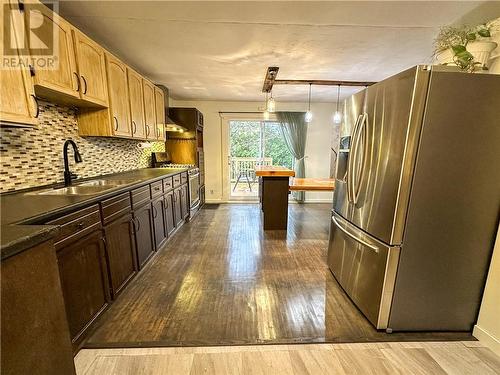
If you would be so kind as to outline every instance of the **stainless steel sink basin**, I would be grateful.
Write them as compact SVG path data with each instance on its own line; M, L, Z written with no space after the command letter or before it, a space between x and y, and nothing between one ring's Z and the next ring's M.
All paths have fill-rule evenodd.
M92 186L86 186L78 185L42 191L30 193L30 194L41 195L93 195L116 187L118 185L109 185L103 186L96 185Z
M79 183L77 186L118 186L131 184L137 181L138 180L107 180L102 179L98 180L93 180L86 182Z

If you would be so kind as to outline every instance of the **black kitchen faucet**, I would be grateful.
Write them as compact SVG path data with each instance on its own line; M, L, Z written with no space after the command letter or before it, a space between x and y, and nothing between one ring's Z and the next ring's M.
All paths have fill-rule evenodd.
M78 148L76 144L73 140L66 140L63 147L64 169L64 182L65 186L67 186L71 185L72 180L77 178L77 175L72 173L69 169L68 154L68 146L70 145L73 147L74 151L74 158L76 163L78 163L82 162L82 158L79 152Z

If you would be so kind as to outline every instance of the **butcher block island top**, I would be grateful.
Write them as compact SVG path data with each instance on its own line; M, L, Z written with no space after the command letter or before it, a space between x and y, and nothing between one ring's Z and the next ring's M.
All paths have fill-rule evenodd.
M256 176L265 177L294 177L296 173L292 170L282 166L256 166L255 170Z
M334 191L334 179L326 178L290 178L289 190L294 191Z

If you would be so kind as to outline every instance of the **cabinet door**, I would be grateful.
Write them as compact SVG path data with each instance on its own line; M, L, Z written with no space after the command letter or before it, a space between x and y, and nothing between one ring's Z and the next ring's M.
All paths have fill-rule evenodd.
M136 273L135 246L132 225L132 218L130 214L125 214L104 227L106 242L106 248L110 273L111 285L112 293L115 298L118 294L127 283Z
M78 79L73 44L71 25L48 8L26 2L26 22L30 22L29 18L31 13L30 10L33 9L33 13L37 14L44 19L39 21L40 26L37 30L37 34L41 40L52 40L55 33L57 36L57 44L54 49L57 62L53 68L45 69L35 67L35 72L34 79L35 89L40 96L53 97L59 93L63 97L80 98ZM39 54L34 44L29 44L30 54L35 56Z
M152 205L149 203L134 211L134 224L137 255L139 268L142 268L153 254L154 252L154 235L152 219Z
M144 110L143 87L143 81L142 77L131 69L127 68L128 88L129 92L130 108L131 118L132 136L136 138L146 138L146 131L144 121Z
M152 83L148 81L143 79L144 108L145 115L146 139L157 139L156 130L156 118L155 95L155 87Z
M108 304L109 298L107 278L107 267L105 258L103 236L101 230L97 230L59 250L57 254L60 275L71 339L74 344L85 331L93 320L102 313Z
M164 203L165 223L165 227L167 235L170 236L175 229L174 206L173 192L172 191L169 193L165 194Z
M105 56L103 48L80 32L74 29L73 32L77 60L78 71L80 79L80 88L81 98L89 102L104 106L108 106L108 98L106 74Z
M182 211L181 196L181 188L177 188L179 189L174 190L173 194L174 204L174 213L175 223L176 227L181 224L181 223L183 219Z
M185 219L189 214L190 205L189 204L189 197L188 186L187 184L182 186L180 190L181 206L181 214L183 219Z
M27 68L20 67L18 68L0 69L0 123L10 123L30 125L36 125L38 122L38 110L35 98L32 79ZM20 12L13 7L9 15L15 31L12 40L15 44L14 49L18 50L20 42L25 43L22 22L19 22ZM4 38L4 27L0 27L0 37L3 42ZM3 61L4 56L2 47L1 57Z
M106 54L106 63L108 83L109 99L109 103L113 130L113 134L119 136L132 136L130 121L130 115L129 100L127 78L127 68L122 62L110 54Z
M166 124L165 117L165 100L163 91L159 88L155 86L154 88L155 98L156 118L155 135L156 139L161 140L165 140L165 122Z
M155 244L157 251L163 245L167 237L167 234L165 229L164 202L164 198L162 197L152 202L153 216L154 229L155 239Z

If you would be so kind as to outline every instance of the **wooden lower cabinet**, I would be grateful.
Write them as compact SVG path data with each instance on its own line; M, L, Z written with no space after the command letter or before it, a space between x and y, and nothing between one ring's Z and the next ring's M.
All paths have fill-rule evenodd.
M174 215L175 225L176 227L182 223L183 217L182 212L181 193L181 189L180 187L175 189L173 193L174 207Z
M1 347L0 366L2 374L7 375L30 374L64 374L71 375L75 374L72 350L55 251L53 241L48 241L35 246L11 257L1 261Z
M74 349L78 347L80 339L95 319L105 310L110 300L104 244L102 231L100 229L92 232L58 250L57 257L61 282L70 334Z
M155 246L158 251L163 244L164 244L167 238L167 235L165 223L165 211L164 206L165 202L163 196L162 196L152 201L153 216L154 230Z
M133 227L131 214L127 213L104 226L105 237L106 241L106 248L110 277L112 295L114 299L127 283L136 274L137 270L135 248Z
M181 186L180 190L181 210L181 215L182 219L186 219L189 215L190 210L189 193L188 185L186 184L182 186Z
M165 228L166 232L169 237L174 231L176 226L174 214L174 193L175 192L171 191L169 193L165 194L164 199L164 208Z
M149 202L134 210L133 214L134 222L135 244L136 244L137 256L139 268L142 268L154 253L155 246L154 243L153 216L151 203Z

